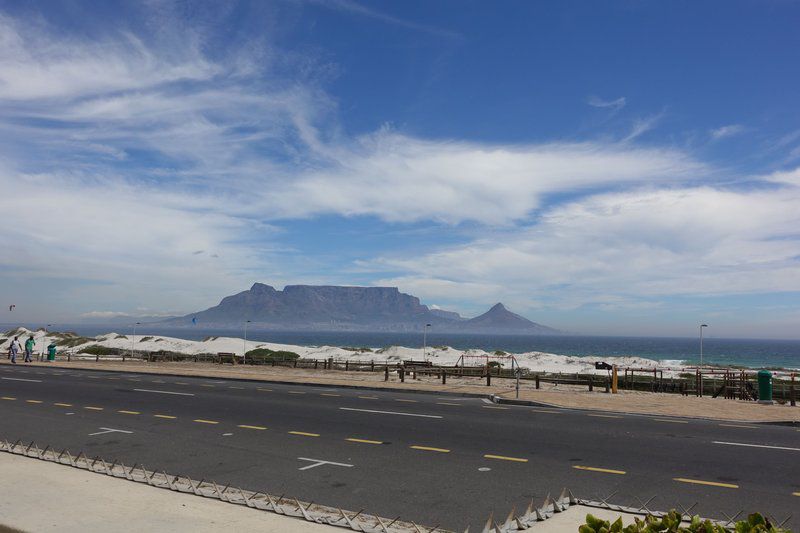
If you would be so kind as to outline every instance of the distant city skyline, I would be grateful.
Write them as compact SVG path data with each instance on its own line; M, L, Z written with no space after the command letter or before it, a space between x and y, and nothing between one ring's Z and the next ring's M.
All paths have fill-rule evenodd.
M291 0L240 2L0 2L0 186L7 216L0 230L0 323L72 323L105 316L181 315L207 308L259 281L280 288L287 284L394 286L427 304L473 317L497 302L534 321L565 331L589 334L693 337L702 323L711 337L800 338L800 56L800 4L789 2L534 2Z

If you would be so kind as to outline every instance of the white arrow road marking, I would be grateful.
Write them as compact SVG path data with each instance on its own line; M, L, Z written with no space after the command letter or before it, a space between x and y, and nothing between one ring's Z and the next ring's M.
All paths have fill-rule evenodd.
M794 451L800 451L800 448L789 447L775 446L765 445L751 444L730 442L718 441L713 441L714 444L728 445L735 446L749 447L760 448L772 449Z
M41 383L42 381L43 380L33 379L16 378L6 377L2 377L0 379L5 380L21 381L26 382L32 382Z
M105 431L102 431L89 434L89 436L93 436L98 435L109 433L118 432L126 434L131 434L134 432L123 430L103 427L98 428Z
M372 413L397 415L406 416L419 417L441 419L445 417L436 415L431 415L411 413L399 412L377 410L361 409L354 408L340 407L340 410L352 411Z
M355 465L328 461L316 459L302 457L298 457L298 460L310 461L314 463L300 468L298 470L307 470L316 467L328 464L329 465L344 467L352 467Z
M195 396L195 394L191 393L180 392L170 391L159 390L141 389L133 389L134 391L141 392L156 393L176 395Z

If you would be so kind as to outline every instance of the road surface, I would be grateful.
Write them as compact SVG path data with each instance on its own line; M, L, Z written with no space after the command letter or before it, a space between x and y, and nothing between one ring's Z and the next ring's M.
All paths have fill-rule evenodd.
M796 428L516 406L497 406L479 398L227 380L49 368L43 364L0 366L0 438L50 446L172 473L354 510L451 529L478 528L492 511L501 520L514 506L521 511L533 497L538 505L549 492L555 496L566 486L579 498L598 499L614 494L612 502L631 506L655 496L648 507L659 510L696 504L693 511L715 519L760 509L781 520L794 513L787 525L800 530L800 433Z

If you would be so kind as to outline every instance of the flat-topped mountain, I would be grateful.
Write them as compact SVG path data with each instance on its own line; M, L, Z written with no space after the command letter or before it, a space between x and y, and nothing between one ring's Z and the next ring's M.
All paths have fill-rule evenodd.
M248 320L252 328L275 329L358 330L367 331L417 331L429 324L438 332L449 332L558 333L556 330L539 325L509 311L500 303L484 314L469 321L455 312L431 308L420 303L419 298L401 292L395 287L320 286L300 285L288 285L281 291L263 283L255 283L250 289L224 298L218 305L202 311L163 322L174 326L198 324L207 327L239 327Z

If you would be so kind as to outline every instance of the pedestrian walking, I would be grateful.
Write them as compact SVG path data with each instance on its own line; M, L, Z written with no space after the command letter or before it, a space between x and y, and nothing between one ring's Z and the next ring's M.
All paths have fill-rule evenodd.
M15 336L12 342L10 347L11 357L11 362L16 365L16 358L17 354L21 352L22 348L17 336Z
M25 347L25 355L24 362L32 362L32 353L35 345L35 341L32 335L26 340Z

